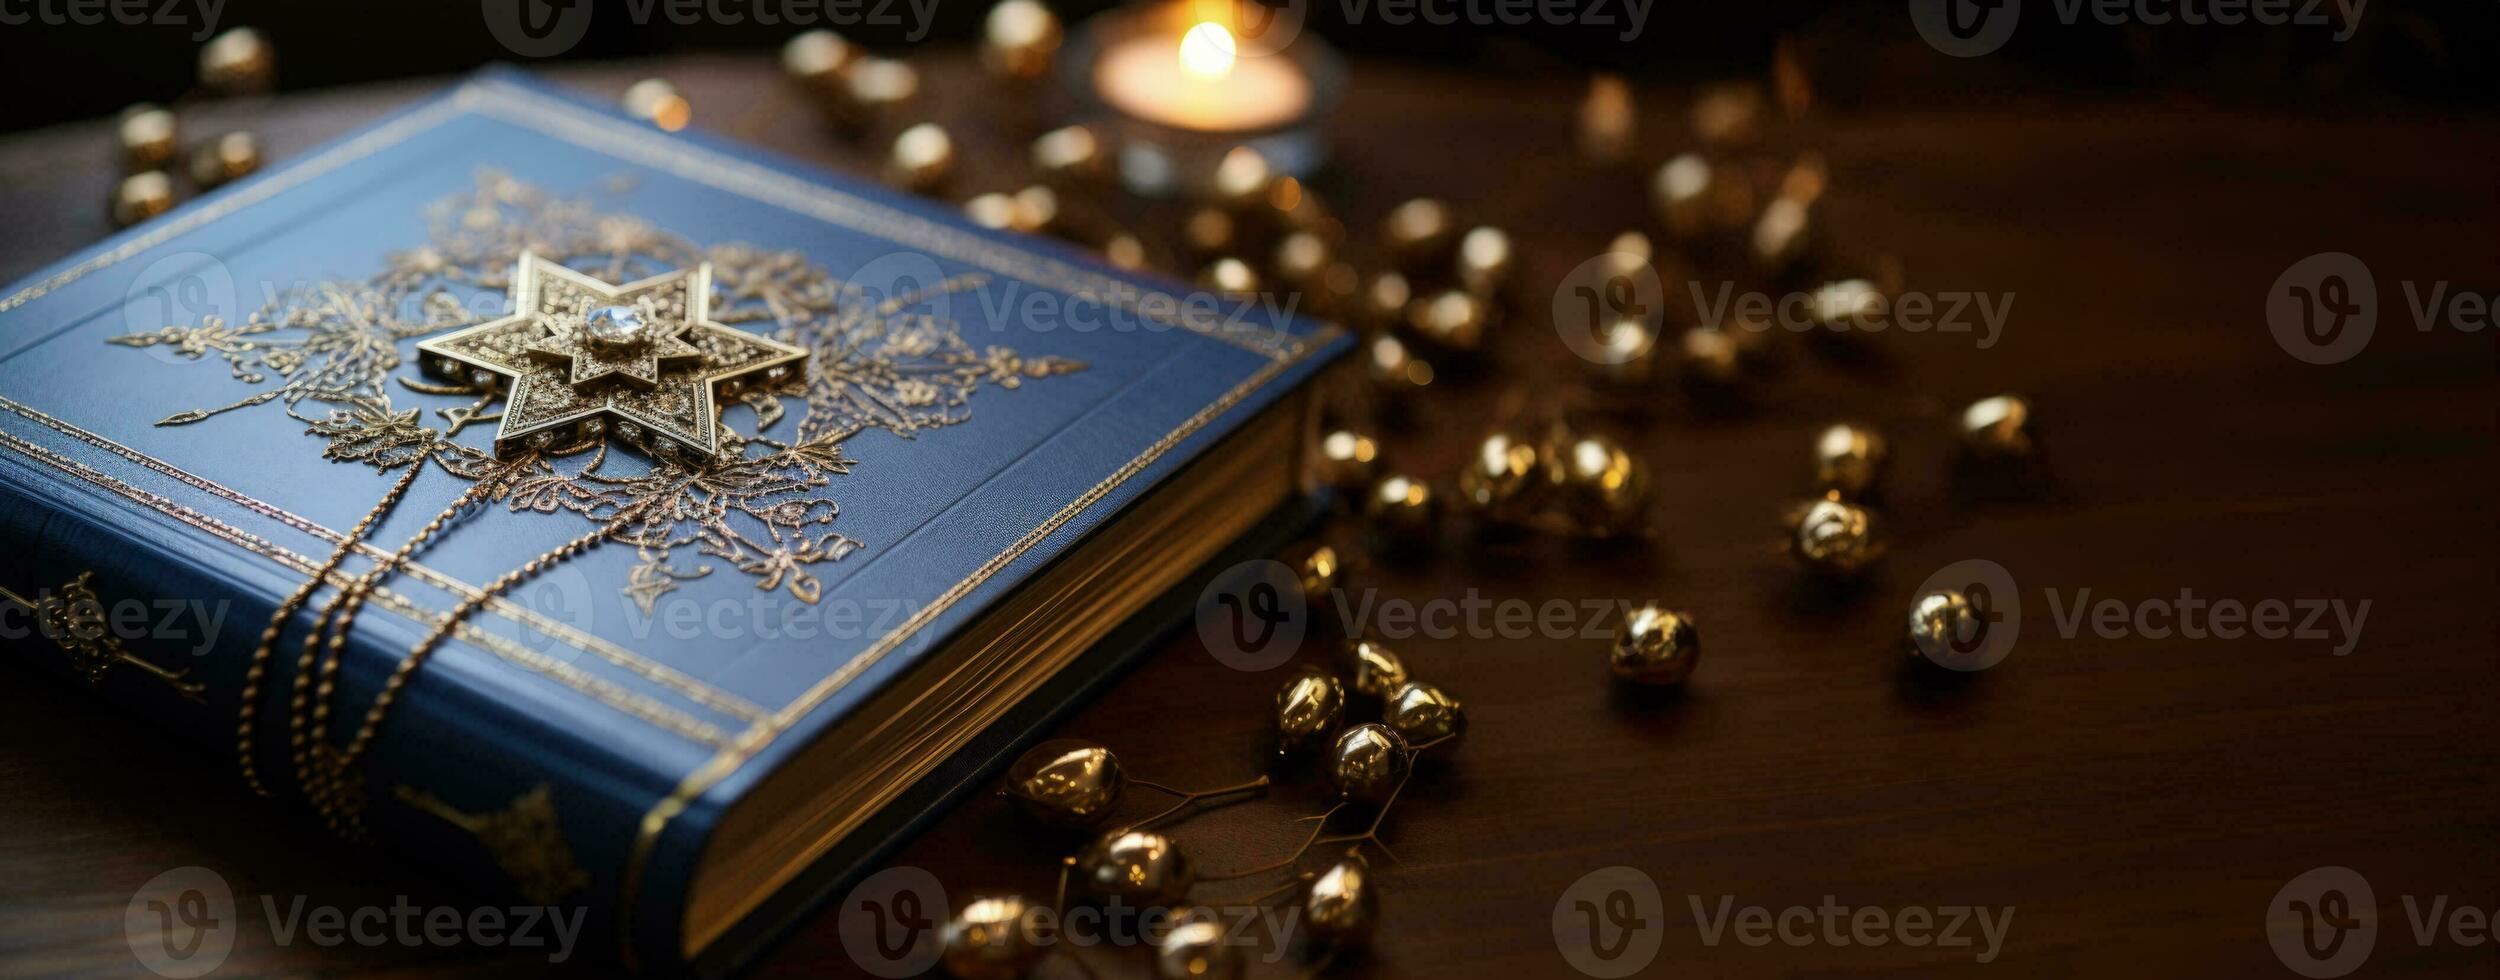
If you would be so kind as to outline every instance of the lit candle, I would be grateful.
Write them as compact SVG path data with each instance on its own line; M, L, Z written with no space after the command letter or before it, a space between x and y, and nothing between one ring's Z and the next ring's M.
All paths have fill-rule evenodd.
M1094 85L1106 104L1123 113L1154 124L1201 132L1254 132L1282 127L1302 117L1312 107L1313 83L1296 62L1286 57L1239 57L1233 35L1224 25L1210 21L1196 24L1178 36L1149 32L1119 39L1106 46L1094 69Z

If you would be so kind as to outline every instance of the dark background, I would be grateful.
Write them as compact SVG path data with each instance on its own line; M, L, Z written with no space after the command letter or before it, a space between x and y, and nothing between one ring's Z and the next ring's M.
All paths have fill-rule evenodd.
M2086 16L2057 30L2021 30L1976 73L1921 48L1910 58L1882 58L1881 53L1919 45L1900 0L1867 3L1655 1L1638 38L1623 42L1616 26L1447 27L1385 24L1376 10L1360 24L1348 23L1346 0L1304 0L1312 30L1353 54L1473 66L1491 72L1550 74L1603 70L1679 79L1758 73L1779 39L1791 37L1820 59L1874 67L1820 93L1828 106L1896 94L1925 101L1991 101L2055 90L2059 97L2147 93L2230 104L2315 109L2411 102L2489 104L2500 90L2494 79L2495 5L2485 0L2375 0L2364 9L2358 34L2340 45L2317 27L2108 27ZM591 4L591 27L582 42L553 61L585 61L704 52L769 50L796 31L790 26L706 23L682 27L654 12L638 25L626 0L224 0L214 27L256 26L272 39L279 53L282 91L456 72L514 58L484 27L484 7L495 3ZM197 0L145 0L146 9L172 11L191 23L131 27L41 22L74 0L0 0L0 12L36 22L0 26L0 81L12 95L0 113L0 132L104 115L136 101L173 101L192 84L201 31ZM990 4L982 0L937 0L926 44L971 37ZM887 54L909 52L905 27L843 27L845 36ZM1053 3L1069 24L1113 4L1098 0ZM729 10L782 9L774 0L716 0ZM2057 11L2045 0L2028 5L2026 18L2048 19ZM1604 9L1619 15L1621 0L1607 0Z

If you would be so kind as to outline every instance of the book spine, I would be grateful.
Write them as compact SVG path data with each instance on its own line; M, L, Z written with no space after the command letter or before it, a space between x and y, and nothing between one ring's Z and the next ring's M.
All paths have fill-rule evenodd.
M18 560L0 564L0 651L70 687L81 688L238 771L234 806L249 803L238 761L245 681L272 615L312 570L270 569L257 577L204 561L183 546L193 543L149 515L122 512L121 502L34 476L13 457L0 456L0 551ZM579 752L579 733L557 733L477 685L432 679L408 685L366 759L346 778L362 835L477 898L462 914L490 908L541 924L532 939L554 957L603 959L614 949L613 886L635 823L652 802L650 786ZM291 617L265 659L249 746L261 784L282 801L305 803L289 744L296 664L310 625L337 585L365 565L340 572ZM354 723L405 651L360 626L343 650L332 744ZM306 819L276 833L331 837L323 821ZM256 918L262 905L238 895L238 910ZM365 860L356 848L335 844L347 860Z

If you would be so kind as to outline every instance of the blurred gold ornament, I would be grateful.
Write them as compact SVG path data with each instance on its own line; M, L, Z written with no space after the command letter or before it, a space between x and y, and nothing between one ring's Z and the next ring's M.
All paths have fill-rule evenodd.
M1462 289L1447 289L1409 304L1408 323L1416 336L1445 352L1462 356L1476 353L1482 347L1489 314L1485 300Z
M1639 230L1621 232L1611 240L1605 254L1606 262L1600 269L1608 277L1637 275L1644 269L1653 266L1655 250L1650 238Z
M780 53L784 76L802 88L811 98L819 101L842 96L844 88L843 74L863 55L860 49L831 30L818 29L804 32L786 41Z
M1617 675L1627 680L1645 685L1664 686L1684 683L1693 673L1700 655L1700 644L1695 626L1687 614L1663 609L1653 604L1645 604L1628 613L1622 630L1615 639L1610 658L1610 666Z
M1798 516L1791 543L1791 552L1811 570L1837 576L1854 576L1871 566L1885 550L1874 515L1868 509L1843 501L1835 494L1806 505Z
M684 129L691 121L691 105L670 82L659 78L645 78L627 87L620 100L621 106L628 115L670 132Z
M1775 277L1787 273L1808 258L1820 241L1816 206L1825 189L1827 178L1820 158L1808 156L1792 167L1783 178L1780 190L1763 210L1753 227L1749 241L1752 258L1763 273Z
M211 39L200 51L198 68L200 83L209 90L224 95L265 93L275 87L276 69L274 46L258 31L249 27L241 27L224 32Z
M1085 827L1096 823L1115 807L1126 785L1126 777L1118 758L1104 745L1080 739L1056 739L1037 744L1020 755L1008 771L1004 792L1026 816L1048 826L1065 829Z
M1112 156L1095 130L1083 125L1071 125L1049 131L1036 138L1031 147L1031 162L1037 174L1045 181L1059 186L1089 188L1104 184L1112 174Z
M1280 754L1297 753L1324 743L1343 721L1345 694L1342 683L1335 677L1316 673L1301 675L1290 680L1278 691L1275 704L1275 719L1278 750Z
M1249 146L1237 146L1226 152L1217 164L1209 186L1214 203L1236 213L1245 213L1266 205L1274 175L1266 156Z
M1184 221L1182 232L1183 243L1193 255L1203 258L1213 258L1229 253L1237 240L1237 222L1229 212L1213 206L1203 206L1193 210Z
M1389 475L1376 482L1364 501L1362 512L1375 530L1393 543L1422 544L1434 533L1438 517L1438 501L1428 484L1403 475Z
M1400 657L1382 643L1367 639L1351 639L1344 644L1342 659L1354 693L1367 698L1384 699L1393 691L1408 681L1408 672Z
M1102 248L1106 261L1115 267L1130 271L1143 270L1149 266L1149 258L1144 244L1135 234L1121 232L1113 235L1104 242Z
M1691 240L1722 229L1740 226L1749 219L1754 195L1751 186L1731 168L1717 167L1701 154L1687 152L1668 159L1654 174L1651 186L1652 204L1673 238Z
M1542 440L1523 431L1504 429L1488 434L1463 466L1457 478L1458 493L1466 508L1480 519L1498 525L1517 525L1525 522L1543 507L1548 487Z
M116 226L126 228L163 213L174 206L173 182L163 171L148 171L124 177L117 185L110 206L110 215Z
M1329 774L1332 784L1345 799L1364 804L1379 805L1387 803L1400 789L1412 766L1411 750L1393 730L1379 723L1366 723L1347 728L1336 740L1329 757Z
M1317 234L1309 231L1293 231L1279 240L1270 264L1279 282L1307 291L1318 285L1333 263L1333 256L1327 241Z
M1343 238L1343 224L1333 217L1319 197L1297 178L1279 175L1269 182L1265 202L1265 213L1278 227L1313 232L1332 242Z
M1841 423L1829 426L1817 436L1814 448L1814 490L1819 493L1834 492L1846 499L1859 499L1876 493L1889 463L1889 443L1882 433L1861 425Z
M976 224L995 230L1005 230L1014 227L1017 215L1014 197L1004 193L990 192L974 196L966 201L963 206L964 213Z
M1628 388L1646 386L1656 375L1658 339L1646 322L1637 317L1621 317L1608 322L1599 329L1596 339L1598 357L1593 366L1598 379L1608 384Z
M1890 301L1875 283L1864 279L1850 279L1825 283L1817 287L1808 297L1808 315L1813 324L1827 333L1834 334L1863 329L1869 320L1883 315Z
M117 137L121 156L127 170L132 173L160 169L171 163L179 149L179 129L176 117L172 112L152 104L141 103L124 110L118 122Z
M1410 746L1421 746L1460 736L1466 729L1466 718L1461 702L1433 685L1411 680L1394 687L1384 701L1383 722Z
M1385 332L1403 324L1407 308L1412 303L1413 293L1409 280L1402 274L1391 270L1374 276L1365 287L1361 298L1358 327L1369 332Z
M1042 234L1059 226L1062 214L1058 197L1050 187L1039 185L1032 185L1019 190L1011 197L1012 207L1010 228L1032 234Z
M1383 334L1372 339L1366 349L1367 357L1366 372L1376 385L1392 393L1424 388L1432 383L1436 375L1433 365L1414 356L1402 341L1392 335Z
M1637 110L1630 85L1622 76L1613 74L1592 75L1587 92L1579 106L1577 120L1577 146L1584 162L1600 166L1611 166L1626 162L1636 154L1638 142Z
M1238 980L1243 974L1243 963L1238 950L1228 939L1226 927L1208 913L1192 917L1171 929L1157 945L1154 962L1157 980Z
M1002 0L990 9L984 21L980 52L983 65L995 77L1018 83L1032 82L1048 74L1063 40L1063 29L1057 16L1046 6L1036 0Z
M1343 952L1357 950L1371 944L1372 934L1380 925L1380 891L1372 885L1371 867L1359 854L1349 854L1318 875L1302 893L1302 926L1310 930L1311 942L1319 947Z
M1962 411L1959 422L1961 444L1974 456L1988 460L2019 460L2031 457L2036 453L2038 446L2032 407L2025 397L2013 394L2003 394L1975 401Z
M1456 259L1458 280L1465 289L1480 296L1490 296L1500 291L1512 274L1515 258L1509 236L1498 227L1480 226L1469 230L1460 240Z
M904 130L895 138L886 166L887 179L892 184L917 193L930 193L943 186L953 173L956 160L956 151L951 137L945 128L935 123L919 123Z
M845 103L854 111L870 117L886 115L913 101L919 94L921 83L916 69L906 62L863 54L843 74Z
M1317 460L1317 477L1322 484L1347 492L1356 491L1368 486L1376 477L1378 469L1378 445L1371 437L1355 431L1341 429L1327 433L1320 439Z
M1682 334L1678 352L1679 377L1690 388L1733 393L1747 380L1741 342L1733 330L1704 326L1689 329Z
M1648 502L1649 480L1646 465L1613 439L1594 433L1562 436L1545 454L1555 507L1571 533L1600 538L1640 532Z
M1115 898L1137 906L1169 908L1181 901L1195 881L1194 867L1170 837L1149 831L1129 830L1106 834L1087 846L1074 860L1077 878L1087 894L1106 899Z
M194 184L203 189L214 188L257 171L263 163L255 138L248 132L234 130L192 149L188 159L190 175Z
M1233 257L1224 257L1218 259L1202 270L1198 278L1199 284L1225 294L1235 296L1245 296L1257 293L1260 288L1259 277L1249 264Z
M945 923L940 933L942 963L947 973L960 980L1022 980L1047 951L1026 921L1036 911L1017 897L984 897L970 902Z
M1759 136L1765 99L1762 89L1753 83L1722 83L1707 87L1697 96L1690 110L1690 124L1695 135L1705 144L1716 146L1733 146L1751 142Z
M1455 218L1449 206L1435 199L1417 198L1406 202L1393 209L1384 223L1382 245L1394 265L1401 271L1412 273L1424 269L1441 267L1446 261L1456 233Z

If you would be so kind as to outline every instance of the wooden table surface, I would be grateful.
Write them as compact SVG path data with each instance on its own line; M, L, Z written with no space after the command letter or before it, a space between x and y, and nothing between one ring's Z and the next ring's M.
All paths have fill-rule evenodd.
M1351 584L1390 602L1661 600L1695 614L1706 642L1699 673L1680 696L1642 696L1609 682L1603 639L1458 636L1396 643L1417 673L1463 698L1474 725L1462 743L1421 770L1384 829L1399 861L1380 865L1384 931L1354 977L1577 976L1556 948L1556 903L1589 872L1626 865L1655 880L1663 905L1654 975L1936 975L1980 968L1974 947L1705 942L1723 895L1736 906L2014 907L1995 966L2029 975L2274 973L2266 909L2287 881L2317 866L2351 867L2371 885L2381 926L2365 974L2491 976L2495 945L2416 941L2405 904L2500 905L2494 590L2495 362L2490 333L2416 324L2400 283L2492 292L2498 140L2488 125L2431 113L2302 117L2097 99L1953 109L1868 104L1776 126L1762 152L1820 151L1834 174L1825 214L1840 272L1896 261L1909 289L2012 297L2000 342L1983 350L1970 335L1884 334L1853 362L1808 356L1748 414L1704 414L1663 388L1637 413L1587 411L1584 423L1625 437L1654 469L1656 546L1595 556L1549 542L1492 550L1453 530L1434 557L1362 568ZM0 973L128 973L120 914L134 888L161 869L205 864L249 892L352 905L455 895L407 863L329 842L311 823L246 795L221 757L170 744L89 699L11 666L0 674ZM1546 324L1552 287L1617 231L1645 223L1642 171L1594 172L1570 157L1570 76L1493 77L1361 66L1335 125L1340 164L1319 187L1361 240L1400 199L1429 193L1511 233L1523 257L1520 307L1497 328L1481 380L1436 386L1381 434L1395 468L1445 479L1512 393L1551 405L1586 374ZM1210 787L1255 776L1276 673L1241 674L1184 633L1061 729L1114 746L1133 774ZM1861 591L1811 590L1777 549L1779 512L1804 492L1809 437L1841 417L1875 422L1895 438L1890 555ZM105 128L92 124L0 140L0 278L13 279L104 234ZM1928 574L1965 557L1997 561L2018 580L2025 615L2011 657L1984 673L1943 680L1899 655L1905 605ZM2173 603L2186 589L2199 599L2369 602L2356 640L2117 636L2061 628L2055 605ZM2288 357L2265 325L2266 291L2294 260L2328 250L2361 257L2377 282L2379 327L2360 357L2321 367ZM932 871L952 895L1007 889L1046 900L1063 840L1032 832L986 795L955 809L893 860ZM2055 482L2031 500L1972 500L1949 475L1950 417L1961 403L2003 390L2033 396L2047 430ZM854 171L875 157L796 112L708 115L770 81L763 58L670 63L703 122ZM928 58L929 116L951 122L971 170L960 193L1017 187L1022 149L963 55ZM220 975L351 971L532 973L535 958L460 951L275 946L250 929ZM1256 864L1284 850L1322 800L1306 773L1267 796L1182 823L1176 833L1209 869ZM255 128L281 158L425 90L418 84L199 110ZM763 959L764 976L858 976L828 909ZM1644 99L1646 161L1679 146L1680 93L1658 90ZM1145 975L1142 953L1095 948L1082 957L1104 977ZM649 67L559 72L566 82L609 95ZM1378 418L1358 388L1342 403L1357 420Z

